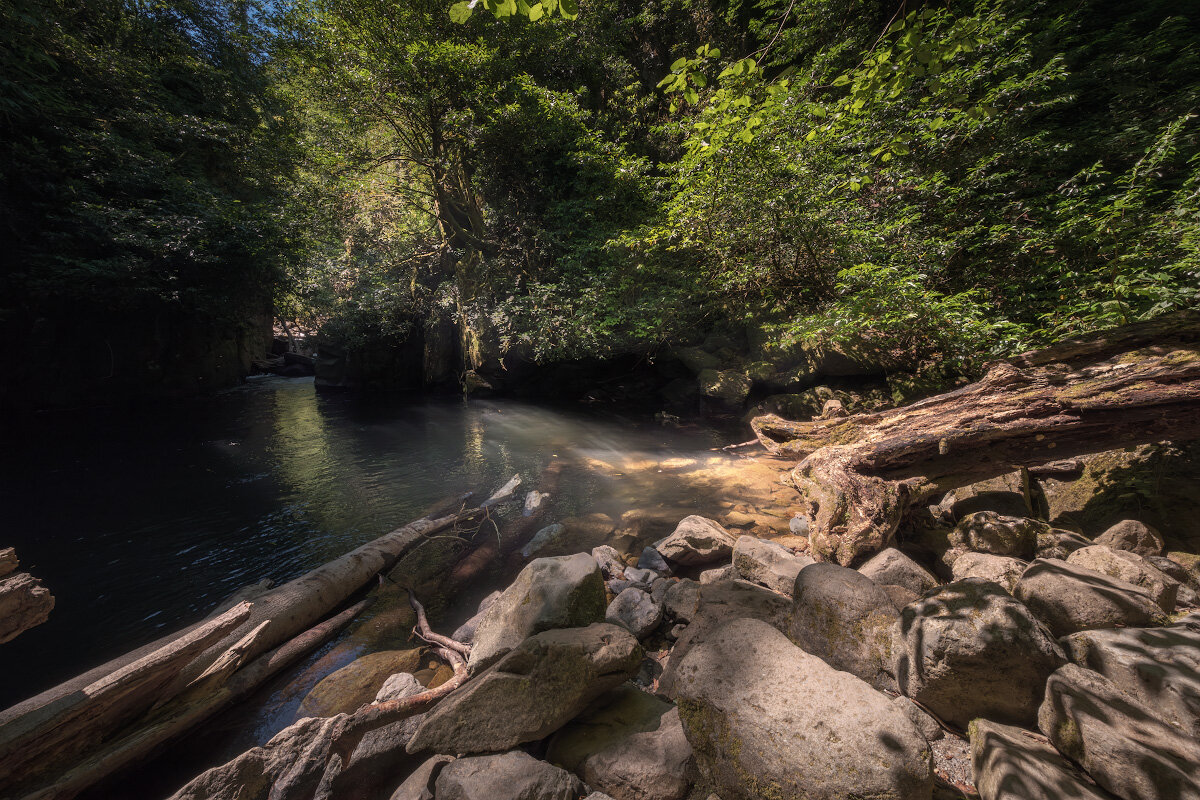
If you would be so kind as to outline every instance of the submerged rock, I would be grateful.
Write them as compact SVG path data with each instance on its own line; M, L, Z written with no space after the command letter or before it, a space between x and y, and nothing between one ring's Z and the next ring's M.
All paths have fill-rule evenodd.
M528 558L537 552L557 542L566 532L566 526L556 523L544 527L538 530L526 545L519 551L523 557Z
M363 705L372 702L389 677L399 673L415 673L425 667L427 659L422 648L398 651L384 651L365 655L327 676L316 685L303 700L297 713L297 718L308 717L331 717L340 713L352 713Z
M759 620L735 620L720 627L704 642L696 645L680 664L677 691L685 733L694 750L700 770L724 800L762 800L797 797L813 800L843 800L866 796L875 800L929 800L933 788L929 746L910 720L885 697L854 676L836 670L794 645L775 628Z

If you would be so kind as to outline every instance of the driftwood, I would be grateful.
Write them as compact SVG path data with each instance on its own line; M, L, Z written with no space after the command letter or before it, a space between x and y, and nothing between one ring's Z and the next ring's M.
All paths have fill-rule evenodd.
M771 453L803 459L791 474L810 521L810 541L814 555L847 564L889 545L906 510L946 490L1013 471L1095 451L1165 440L1200 438L1200 312L1185 312L1075 340L992 364L978 383L901 408L843 418L796 422L769 415L751 421L757 438Z
M54 605L55 599L41 581L28 573L17 573L18 561L14 548L2 548L0 552L0 644L11 640L21 633L46 621Z
M252 605L241 606L231 626L226 615L172 635L0 713L0 785L21 787L14 796L68 798L194 726L258 686L313 642L336 631L320 622L427 536L483 514L512 494L520 480L516 477L477 508L461 509L440 518L422 518L373 541L293 581L259 595ZM124 692L112 707L95 701L87 688L98 682L104 684L145 659L165 659L166 654L180 652L186 639L186 655L154 672L153 692ZM24 747L23 742L57 742L55 715L62 704L69 704L79 729L72 733L74 746Z
M429 626L423 607L410 591L409 598L417 616L416 635L437 646L436 652L453 666L454 677L437 687L405 698L365 705L352 714L340 714L315 725L310 719L301 720L278 734L265 748L256 748L221 766L213 768L198 776L172 796L171 800L251 800L258 797L273 800L332 800L330 793L341 770L350 763L356 749L368 733L428 711L435 703L467 681L466 660L470 647L436 633ZM263 757L270 750L274 757Z

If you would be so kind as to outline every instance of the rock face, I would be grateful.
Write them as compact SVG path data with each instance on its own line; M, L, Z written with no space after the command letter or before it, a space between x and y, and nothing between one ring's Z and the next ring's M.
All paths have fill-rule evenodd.
M1120 627L1140 627L1165 622L1165 615L1146 590L1077 565L1051 559L1036 559L1027 569L1014 588L1014 594L1057 636L1063 636L1083 630Z
M681 520L673 533L654 546L662 556L684 566L695 566L708 564L726 559L731 555L735 540L724 528L714 521L693 514Z
M737 540L733 550L733 567L739 578L765 586L773 590L790 596L800 570L814 563L814 559L801 555L795 555L785 547L769 541L750 536L741 536Z
M1047 531L1038 535L1036 555L1037 558L1054 558L1065 560L1071 552L1093 544L1087 538L1073 531L1056 528L1052 528Z
M1002 515L992 511L980 511L962 518L950 536L951 545L955 550L987 553L1024 559L1030 559L1036 550L1038 534L1047 531L1049 526L1036 520Z
M887 548L874 556L859 568L860 572L877 584L902 586L919 595L936 587L940 583L929 571L895 548Z
M740 407L748 395L752 385L750 379L740 372L733 370L723 370L705 369L699 373L698 380L701 393L705 396L716 400L726 407L731 408Z
M760 586L742 581L727 581L717 583L698 585L694 597L695 606L688 613L688 625L672 650L665 669L659 680L659 692L668 697L673 697L675 675L679 665L692 647L705 640L718 628L730 620L761 620L782 632L789 630L793 609L792 601L777 593Z
M444 766L454 760L453 756L435 755L423 763L394 791L389 800L433 800L434 796L433 791L436 778Z
M906 716L885 697L854 676L836 670L791 644L776 628L758 620L738 620L725 624L689 652L679 667L678 690L681 717L700 770L723 800L760 800L803 797L809 800L843 800L857 796L877 800L929 800L932 790L931 756L927 743Z
M1045 700L1039 712L1039 728L1059 751L1084 768L1103 787L1121 798L1156 798L1178 800L1195 800L1200 797L1200 746L1195 739L1161 719L1156 709L1144 705L1118 689L1115 684L1097 673L1069 663L1056 672L1047 683Z
M340 713L351 713L364 704L372 702L388 678L397 673L415 673L424 666L421 648L401 651L384 651L365 655L327 676L316 685L304 699L297 713L297 717L330 717Z
M1115 524L1094 540L1096 544L1109 546L1115 549L1132 552L1142 556L1160 556L1164 549L1164 539L1155 528L1135 520L1125 520Z
M955 581L967 578L977 578L997 583L1011 593L1029 563L1019 559L982 553L964 553L955 560L952 567L953 577Z
M1050 634L1023 605L996 584L976 578L953 582L902 610L894 673L902 693L922 704L944 720L965 728L976 716L1012 723L1031 723L1036 715L1047 677L1066 660L1064 654Z
M435 797L439 800L565 800L574 800L583 794L584 786L577 778L566 771L519 751L497 755L460 758L444 766L435 781Z
M663 613L662 607L646 591L632 586L623 590L608 607L605 618L607 622L618 625L628 630L640 639L646 637L657 628L662 619Z
M501 595L501 591L495 591L484 598L481 602L476 613L455 631L452 636L455 640L468 644L472 643L479 625L488 609Z
M1200 621L1177 623L1166 627L1145 629L1131 628L1080 632L1063 638L1061 643L1069 659L1076 664L1096 672L1113 682L1119 689L1154 710L1157 717L1179 728L1200 742Z
M615 800L678 800L686 796L691 786L692 750L686 739L677 708L627 683L597 700L593 707L561 730L551 739L546 759L577 774L589 785L602 791Z
M407 755L405 748L423 719L421 714L368 732L356 746L347 762L330 782L331 794L341 800L370 800L385 793L411 765L412 757ZM403 698L423 692L424 688L411 674L399 673L388 679L376 698L376 702Z
M493 663L528 637L545 630L584 626L604 619L606 605L603 581L597 562L585 552L569 556L535 559L522 570L514 581L488 609L478 626L468 666L473 674Z
M428 712L408 747L409 752L430 751L450 754L497 752L543 738L558 729L600 695L636 674L644 653L634 637L624 629L601 623L582 628L551 630L528 638L494 665L442 700L432 711Z
M970 725L970 735L974 782L982 800L1109 800L1108 796L1100 790L1070 762L1043 740L1022 729L980 719Z
M1114 550L1104 545L1093 545L1075 551L1066 559L1068 563L1081 566L1140 587L1146 590L1163 611L1169 613L1174 610L1180 583L1159 570L1142 557L1130 551Z
M893 658L893 628L900 616L887 593L866 576L855 570L827 563L806 566L795 579L794 611L789 632L791 639L805 651L820 658L832 667L855 675L878 689L895 691L895 683L891 674Z

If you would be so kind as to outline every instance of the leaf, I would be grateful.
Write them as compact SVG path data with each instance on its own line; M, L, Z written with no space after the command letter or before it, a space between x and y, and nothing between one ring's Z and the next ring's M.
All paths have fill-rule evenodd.
M836 78L832 81L831 86L842 86L847 85L851 83L851 78L846 74L842 74Z
M450 19L457 24L463 24L471 17L472 13L471 3L466 0L454 4L450 7L449 12Z
M559 0L558 4L560 13L562 17L569 20L573 20L577 18L579 12L578 5L576 0Z
M670 68L672 72L678 72L682 70L688 63L688 59L685 57L681 57L675 61L671 64Z

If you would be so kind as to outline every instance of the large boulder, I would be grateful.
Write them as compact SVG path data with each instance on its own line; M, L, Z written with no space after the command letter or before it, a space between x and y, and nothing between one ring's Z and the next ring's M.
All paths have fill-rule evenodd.
M622 627L601 623L582 628L550 630L530 637L488 669L445 698L427 715L408 746L408 752L428 751L451 754L497 752L546 737L571 719L600 695L635 675L644 655L636 639Z
M902 610L894 667L895 678L903 694L915 700L946 721L965 728L976 716L1018 724L1034 721L1047 677L1067 659L1049 631L1019 602L997 584L972 577L948 584Z
M1165 622L1165 614L1144 589L1084 567L1054 559L1038 559L1031 563L1014 588L1013 593L1057 636L1063 636L1083 630L1120 627L1142 627Z
M931 755L927 742L908 718L883 695L858 678L835 669L797 647L775 628L759 620L736 620L722 625L707 640L693 647L680 665L677 692L684 728L702 773L723 800L760 800L803 797L807 800L847 800L858 796L878 800L930 800L932 789Z
M437 800L576 800L586 789L577 777L564 770L536 759L521 750L495 755L460 758L444 766L435 780L435 796Z
M1041 738L1026 730L978 718L969 729L975 786L982 800L1110 800L1109 796L1075 766Z
M1032 558L1037 547L1038 535L1048 530L1049 526L1036 520L1011 516L1005 516L992 511L980 511L966 516L960 520L950 536L950 542L953 550L959 552L979 552L1025 559ZM951 558L947 557L947 562L951 563Z
M1039 712L1039 728L1059 751L1086 770L1101 786L1121 798L1156 798L1176 800L1197 800L1200 796L1200 747L1195 738L1163 720L1157 709L1143 704L1123 692L1111 681L1096 672L1069 663L1053 674L1047 683L1045 700Z
M738 538L733 550L733 566L739 578L790 596L800 570L816 562L811 558L803 555L796 555L781 545L751 536L745 535Z
M435 755L424 762L405 779L393 792L389 800L434 800L434 786L436 779L445 765L455 760L453 756Z
M673 532L654 546L659 553L669 560L687 566L700 566L727 559L731 554L736 540L717 522L694 514L681 520Z
M1046 531L1038 534L1037 547L1035 554L1037 558L1054 558L1066 560L1071 552L1091 545L1092 541L1074 531L1057 528L1051 528Z
M874 556L859 568L860 572L877 584L902 586L919 595L938 586L940 582L929 571L900 551L894 548L887 548Z
M953 578L957 581L967 578L977 578L997 583L1011 593L1029 563L1015 558L984 553L964 553L955 560L952 567Z
M499 599L502 594L500 591L494 591L485 597L481 602L475 614L454 631L452 638L466 644L472 644L479 625L482 621L488 608Z
M992 511L1004 516L1017 517L1025 517L1030 513L1024 497L1020 492L999 490L1001 491L982 491L967 497L956 499L950 507L949 512L952 518L956 521L979 511Z
M1146 559L1130 551L1116 550L1104 545L1093 545L1075 551L1066 559L1068 563L1078 565L1143 588L1166 613L1174 611L1180 583L1149 563Z
M1153 527L1136 520L1124 520L1113 525L1094 540L1096 544L1109 546L1115 549L1128 551L1143 556L1157 556L1162 554L1164 549L1164 540L1160 533Z
M805 651L820 658L833 667L855 675L878 689L895 691L895 682L891 676L893 656L893 629L900 616L888 594L879 586L858 571L828 563L816 563L802 569L795 580L793 613L789 633L792 640Z
M659 693L673 698L676 672L680 664L692 647L704 641L717 629L728 621L742 619L763 621L782 632L788 632L793 612L793 604L790 599L763 587L743 581L725 581L709 584L698 584L695 596L695 605L689 612L688 624L672 649L663 673L659 679Z
M698 381L701 394L716 401L727 408L737 408L746 400L752 386L751 380L744 374L735 370L725 370L705 369L698 374Z
M595 560L587 552L574 555L535 559L522 570L514 581L487 610L477 628L469 662L470 671L474 674L493 663L528 637L546 630L584 626L604 620L606 605L603 577Z
M363 736L340 771L330 780L330 793L341 800L372 800L384 794L412 765L412 757L408 755L405 748L423 719L423 715L417 715L370 731ZM425 688L409 673L399 673L389 678L375 699L376 703L401 699L423 692Z
M1080 666L1095 671L1111 681L1122 691L1154 710L1159 717L1200 741L1200 623L1186 621L1160 628L1132 628L1084 631L1065 637L1060 641L1069 659Z
M577 774L590 786L602 791L616 800L679 800L687 795L692 783L692 750L685 736L677 708L628 683L598 699L590 709L563 728L551 739L546 759Z
M663 617L662 605L654 600L651 595L642 589L631 586L621 591L608 607L605 618L607 622L624 627L640 639L645 638L657 628Z

